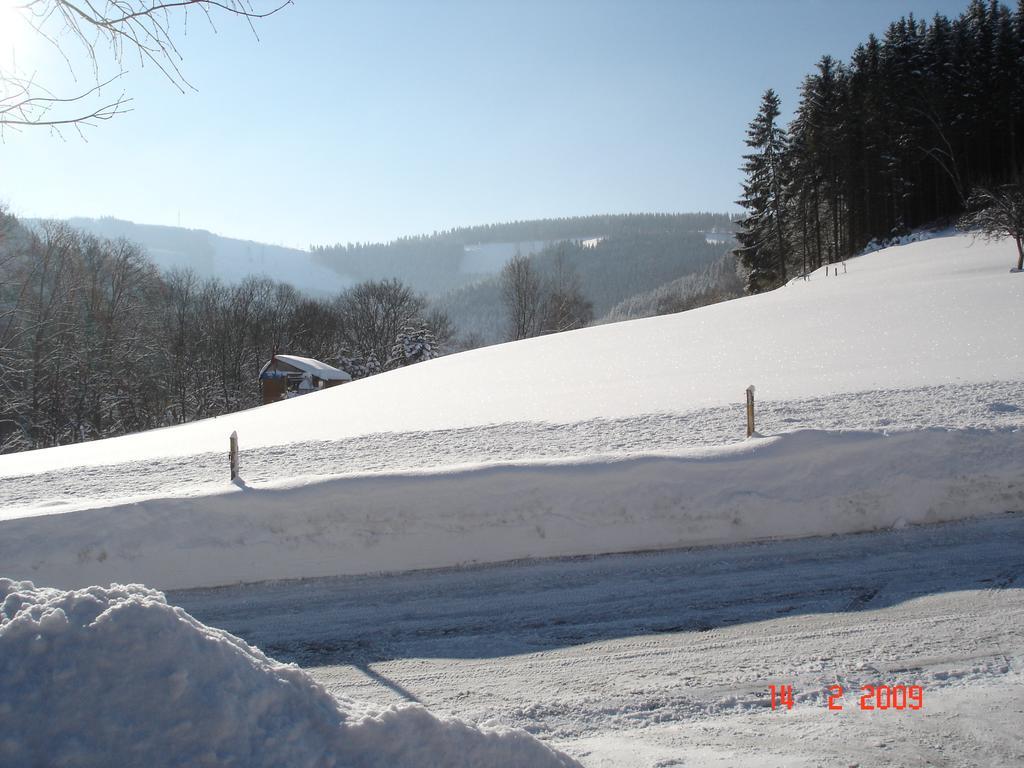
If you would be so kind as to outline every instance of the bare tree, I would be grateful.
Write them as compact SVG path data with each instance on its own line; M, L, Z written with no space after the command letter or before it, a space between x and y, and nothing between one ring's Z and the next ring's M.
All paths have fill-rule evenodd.
M365 281L343 293L334 301L341 318L341 327L346 353L368 358L372 356L386 368L391 360L391 352L400 332L407 326L416 325L424 315L427 303L397 279L379 281Z
M537 335L540 321L543 302L543 293L542 281L529 257L517 253L503 268L501 274L502 299L508 313L508 333L510 340L519 340Z
M93 86L68 94L57 93L31 75L0 71L0 136L5 128L46 126L56 130L69 125L79 130L131 110L131 98L122 90L117 94L117 81L126 72L129 59L154 66L179 90L194 89L182 70L183 58L176 42L175 22L181 22L180 33L186 34L189 14L198 15L213 27L216 14L243 18L255 32L253 22L276 13L293 0L274 0L274 4L261 9L250 0L54 0L24 0L13 8L24 24L59 51L73 76L75 72L74 60L83 55L92 75Z
M436 342L436 348L439 354L445 354L453 343L456 335L456 329L449 316L445 310L439 307L433 307L425 314L424 323L432 334Z
M168 398L164 419L170 423L182 423L191 419L197 411L193 394L197 378L196 355L198 324L195 311L196 297L200 282L194 271L176 269L164 274L161 308L164 320L160 325L160 339L165 359L161 369L166 370L166 383Z
M569 260L564 243L561 243L555 253L545 292L540 330L544 333L556 333L586 327L593 319L593 305L583 294L579 275Z
M288 331L290 349L298 354L326 361L335 358L341 342L341 324L339 314L331 302L314 298L304 297L298 300L291 313L291 321Z
M426 360L440 353L435 337L451 337L451 323L442 311L428 312L426 301L396 280L363 283L332 302L303 296L290 286L254 276L228 286L214 278L201 282L191 271L161 273L138 246L124 240L112 241L76 231L65 223L45 222L30 229L0 211L0 453L84 441L232 412L259 404L258 371L275 347L336 362L347 349L360 356L340 366L357 377L380 372L382 359L388 367Z
M1016 271L1024 271L1024 183L1017 182L993 189L979 188L974 190L968 200L969 212L960 219L958 226L962 229L977 229L985 239L989 240L1009 237L1014 240L1018 253Z

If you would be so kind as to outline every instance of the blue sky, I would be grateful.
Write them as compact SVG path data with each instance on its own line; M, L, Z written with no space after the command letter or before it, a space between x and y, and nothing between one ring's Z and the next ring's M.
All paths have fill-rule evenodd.
M257 24L258 42L239 20L218 16L216 34L194 14L181 41L182 69L197 90L181 94L150 65L123 78L135 111L86 131L87 142L67 131L62 139L40 129L5 133L0 149L0 198L18 215L52 217L112 215L140 222L208 229L221 234L298 247L333 242L377 241L464 225L544 217L648 211L736 211L744 133L765 88L776 88L787 111L795 105L799 83L825 52L846 60L856 44L904 13L958 15L967 0L620 0L476 1L296 0L296 4ZM66 87L66 66L26 34L17 34L18 64ZM90 71L79 67L79 82L89 83Z

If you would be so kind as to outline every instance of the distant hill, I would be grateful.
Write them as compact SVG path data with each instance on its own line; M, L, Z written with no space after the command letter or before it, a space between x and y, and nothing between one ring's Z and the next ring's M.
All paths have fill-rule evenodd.
M709 304L740 297L743 293L743 283L737 271L736 258L730 253L726 253L699 272L692 273L663 284L652 290L634 295L618 303L595 323L600 324L650 317L684 311Z
M594 246L588 253L594 258L581 260L580 265L586 284L592 271L596 275L608 266L604 257L615 251L615 257L648 265L673 250L677 256L695 246L703 247L709 240L721 245L732 242L735 225L732 216L714 213L686 213L682 214L639 214L605 215L524 221L460 228L429 235L401 238L385 244L337 244L310 248L317 262L355 280L398 278L431 297L437 297L477 284L498 273L514 254L538 255L559 243ZM606 309L629 294L619 294L617 289L600 287L598 296L588 292L588 297L603 304L614 294ZM665 274L664 281L681 276L680 272L670 269ZM616 273L629 283L631 270L626 268ZM599 276L590 283L592 288L609 281ZM642 291L655 287L642 280Z
M684 278L701 274L734 246L735 218L723 213L605 215L517 222L461 228L379 244L354 244L312 247L307 251L220 236L204 230L141 224L110 217L68 219L69 225L108 239L124 238L139 243L160 269L190 268L203 278L216 277L231 284L251 275L264 275L315 296L332 296L359 281L398 278L448 313L459 334L487 344L504 340L504 314L501 305L499 274L505 263L517 253L533 257L542 272L549 268L555 251L560 249L578 274L584 296L593 303L595 318L602 318L616 306ZM627 312L655 313L638 307L651 303L647 296Z
M547 245L531 255L542 275L552 271L556 252L560 252L579 277L583 296L593 304L595 317L600 318L633 297L648 294L682 279L695 278L694 286L722 277L721 269L713 275L707 274L714 263L734 261L728 253L734 245L729 217L704 214L684 214L676 216L643 216L599 217L606 221L585 220L579 228L591 226L591 237L543 241ZM476 335L476 342L493 343L505 339L505 323L499 275L481 276L436 298L435 303L446 312L459 331L466 335ZM653 309L642 316L660 314Z
M167 226L139 224L110 217L98 218L72 218L67 222L78 229L109 239L123 238L139 243L161 269L190 268L203 278L217 277L226 282L237 282L249 275L264 275L281 282L289 283L304 292L314 295L333 295L351 285L352 281L337 271L317 263L309 252L301 250L220 236L207 231Z

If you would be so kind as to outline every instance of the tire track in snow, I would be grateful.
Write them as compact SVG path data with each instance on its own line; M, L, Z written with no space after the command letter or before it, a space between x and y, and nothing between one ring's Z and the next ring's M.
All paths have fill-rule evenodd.
M574 558L403 574L276 583L173 593L169 598L207 623L227 629L282 659L300 663L330 690L387 703L417 700L439 713L525 729L579 757L587 767L670 765L676 757L688 765L935 765L1017 765L1016 732L1008 726L1019 711L1019 675L1012 662L1024 654L1024 591L1009 581L1020 568L1024 515L1016 514L982 520L858 535L643 554ZM922 712L859 712L861 685L922 684L926 703ZM771 711L768 684L793 684L795 705L792 711ZM843 713L826 711L826 687L837 682L846 690Z

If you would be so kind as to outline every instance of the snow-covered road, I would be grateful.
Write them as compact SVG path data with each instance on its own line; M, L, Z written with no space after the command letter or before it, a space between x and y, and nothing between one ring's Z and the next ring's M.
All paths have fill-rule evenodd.
M204 622L235 633L281 660L298 662L331 690L378 702L420 701L436 713L524 728L579 758L587 766L1012 766L1024 762L1024 516L1020 511L982 520L869 534L657 553L566 559L378 577L349 577L168 593L168 597ZM925 705L919 711L860 711L861 685L922 685ZM792 711L770 709L768 685L792 684L796 702ZM828 711L824 690L835 682L843 686L842 711Z

